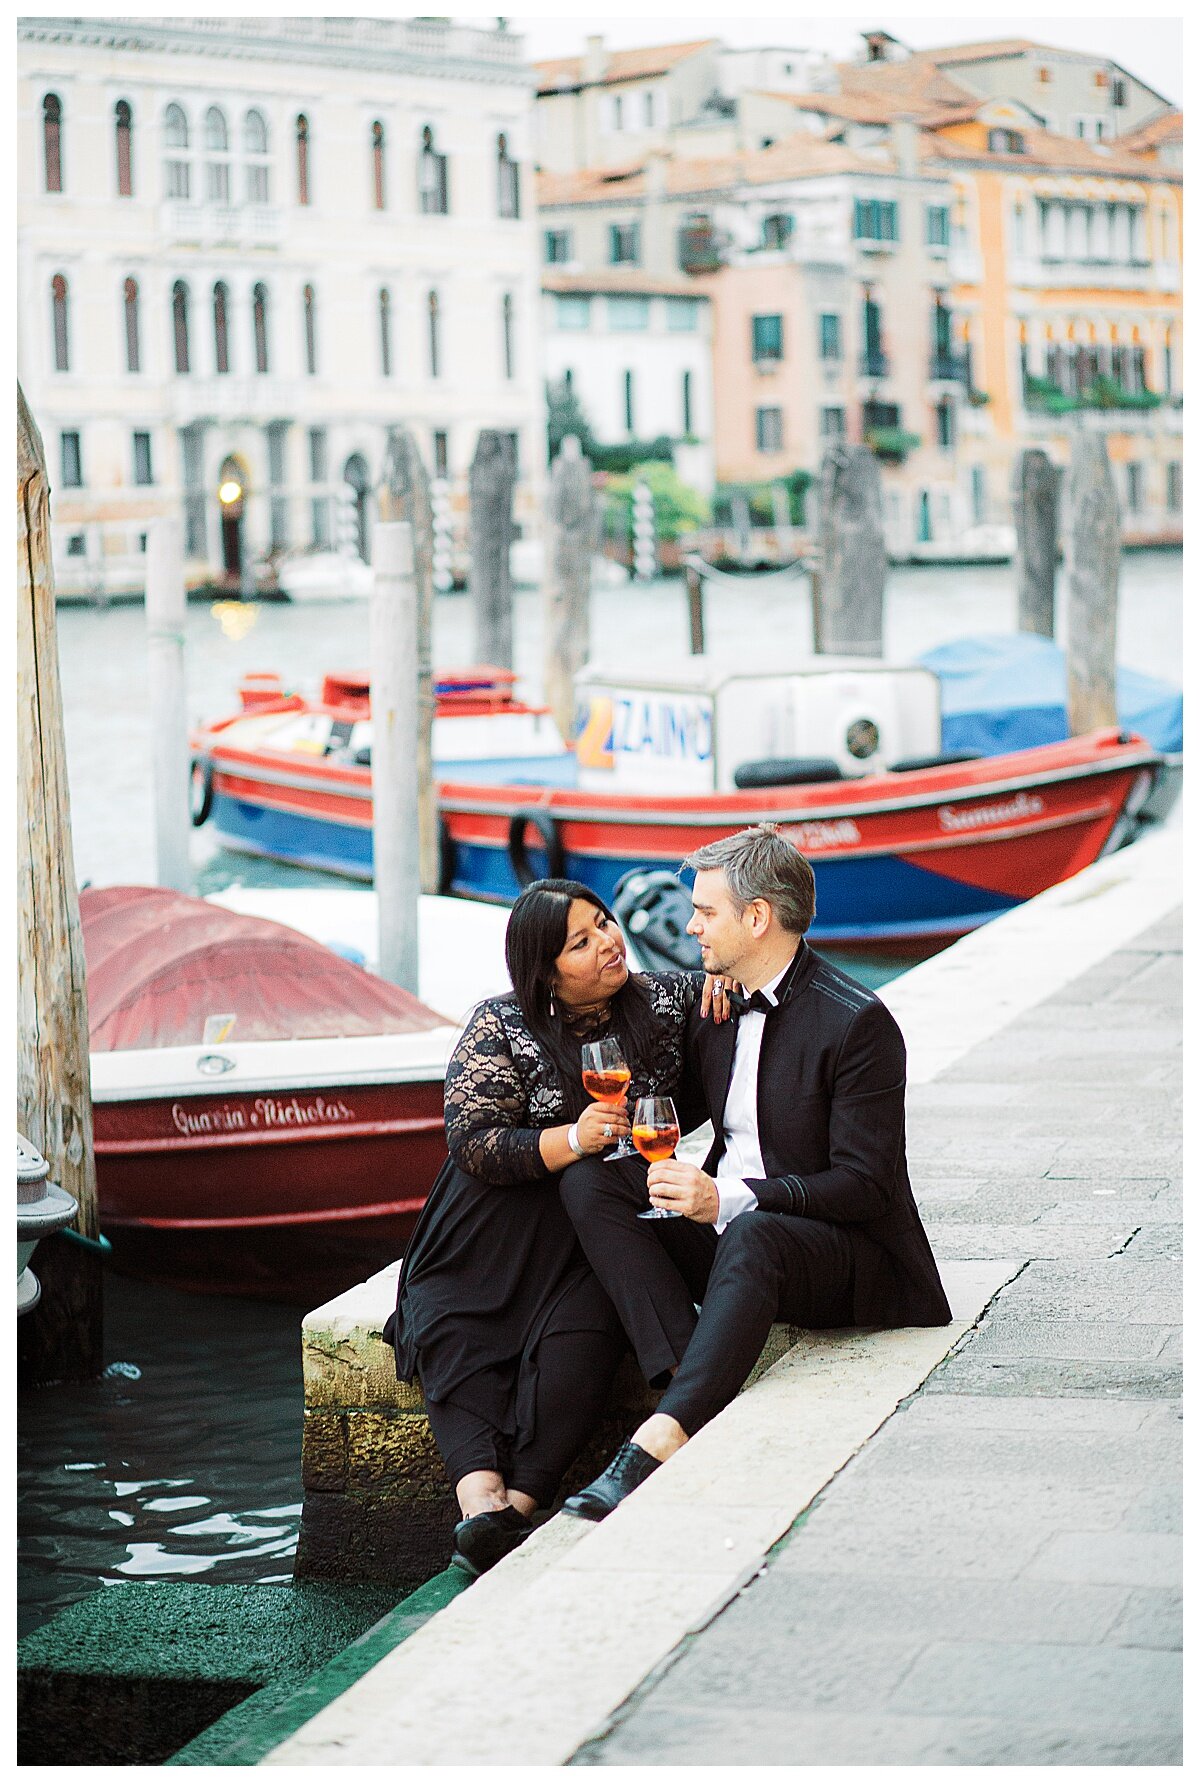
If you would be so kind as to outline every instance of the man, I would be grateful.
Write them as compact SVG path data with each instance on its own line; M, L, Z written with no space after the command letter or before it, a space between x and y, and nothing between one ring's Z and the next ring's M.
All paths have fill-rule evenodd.
M733 998L736 1020L716 1024L695 1014L689 1032L688 1079L699 1088L716 1136L702 1169L674 1158L651 1165L646 1179L653 1204L683 1218L638 1221L644 1201L635 1168L589 1159L567 1169L561 1191L584 1251L613 1302L649 1380L670 1379L656 1412L639 1427L598 1480L563 1505L572 1514L598 1521L735 1397L750 1373L776 1319L810 1327L942 1325L952 1317L908 1181L904 1136L905 1053L899 1028L880 1000L815 954L803 939L815 911L813 870L773 824L764 824L699 849L683 865L695 868L691 933L698 939L706 972L736 980L748 995Z

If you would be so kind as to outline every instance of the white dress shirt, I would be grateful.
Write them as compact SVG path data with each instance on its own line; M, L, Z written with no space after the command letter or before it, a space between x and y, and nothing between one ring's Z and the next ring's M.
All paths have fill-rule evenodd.
M756 1195L748 1188L745 1178L763 1178L767 1175L762 1158L757 1111L758 1068L766 1017L761 1011L749 1011L739 1017L733 1067L723 1118L724 1150L715 1179L719 1200L715 1230L719 1235L735 1216L758 1206ZM776 991L794 961L790 961L761 991L769 1003L777 1004Z

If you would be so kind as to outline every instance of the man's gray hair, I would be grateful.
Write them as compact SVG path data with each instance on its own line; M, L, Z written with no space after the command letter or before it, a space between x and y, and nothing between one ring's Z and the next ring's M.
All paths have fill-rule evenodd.
M682 866L696 871L722 869L732 898L739 915L752 900L761 899L770 904L775 917L788 932L805 934L815 915L815 885L812 867L799 850L782 836L776 823L763 823L700 847L687 856Z

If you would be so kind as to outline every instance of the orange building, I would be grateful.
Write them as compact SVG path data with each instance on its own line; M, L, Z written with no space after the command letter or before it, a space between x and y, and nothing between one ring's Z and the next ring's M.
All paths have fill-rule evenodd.
M864 61L839 65L821 92L740 94L739 100L790 106L793 127L766 146L702 158L688 155L679 132L617 162L540 175L539 197L549 258L577 273L607 264L692 279L712 303L715 474L722 483L769 482L818 465L838 437L871 444L882 460L886 526L893 555L923 558L1003 554L1011 545L1011 483L1017 451L1034 444L1065 465L1076 430L1100 428L1108 435L1128 542L1174 542L1181 534L1182 218L1181 113L1108 60L1017 40L911 54L878 32ZM713 51L688 45L692 61Z

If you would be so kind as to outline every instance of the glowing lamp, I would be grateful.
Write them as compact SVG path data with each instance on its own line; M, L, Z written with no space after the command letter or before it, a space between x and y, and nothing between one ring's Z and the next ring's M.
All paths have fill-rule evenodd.
M219 486L218 495L222 504L230 505L238 501L242 495L242 486L235 480L230 479L224 482Z

